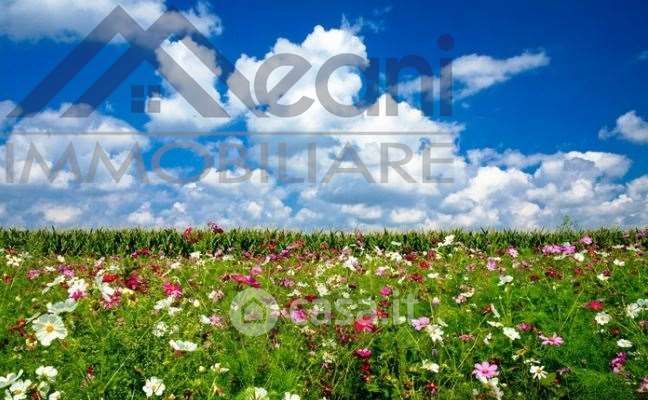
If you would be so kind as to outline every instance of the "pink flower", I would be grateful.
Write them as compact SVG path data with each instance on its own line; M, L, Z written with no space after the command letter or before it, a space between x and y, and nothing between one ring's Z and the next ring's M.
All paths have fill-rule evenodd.
M102 304L105 309L113 309L117 307L120 304L121 300L121 292L117 291L116 292L109 296L102 299Z
M231 274L231 279L239 283L241 283L255 288L259 288L261 286L259 282L252 276L251 275L233 274L232 276Z
M261 274L262 272L262 268L259 266L253 266L255 267L251 268L250 273L251 276L255 276Z
M429 325L430 321L428 317L420 317L420 318L412 320L411 323L415 330L420 331Z
M637 390L638 393L648 393L648 376L644 376L642 379L642 381L639 386Z
M489 379L494 377L498 375L498 366L495 364L491 364L487 361L482 362L474 364L474 369L472 373L476 378L481 379Z
M27 272L27 277L29 280L33 280L35 279L40 275L40 271L36 269L32 269Z
M361 317L354 322L354 328L357 333L370 333L375 331L376 327L374 324L372 316L365 315Z
M86 296L86 294L85 292L80 290L77 290L72 293L71 293L69 297L75 301L78 301Z
M593 239L590 237L586 235L580 239L580 243L587 245L591 245L593 243Z
M518 257L519 253L518 253L517 249L513 248L514 247L509 247L507 250L507 254L514 258Z
M181 285L170 282L165 282L163 285L163 289L166 295L178 298L182 296L182 290Z
M610 368L611 366L613 372L615 373L619 373L622 371L625 364L627 360L627 353L623 352L621 352L616 354L615 358L613 358L610 362Z
M224 322L222 317L218 315L214 314L210 316L209 319L211 325L217 327L222 327L224 326Z
M524 322L521 323L517 325L517 327L520 330L524 332L528 332L532 330L533 330L533 326L531 324Z
M393 291L392 290L389 286L384 286L384 287L380 289L380 292L381 296L386 297L390 296L391 295Z
M291 318L294 323L299 324L306 322L308 318L308 315L306 311L302 309L293 309L290 314Z
M356 356L361 359L367 359L372 356L372 352L370 349L366 348L356 349L355 354Z
M541 334L539 337L542 341L543 346L544 345L553 346L557 347L562 345L564 342L563 338L555 334L549 337L546 336Z
M490 258L487 260L487 264L486 267L489 271L493 271L497 269L497 260L493 259L494 258Z

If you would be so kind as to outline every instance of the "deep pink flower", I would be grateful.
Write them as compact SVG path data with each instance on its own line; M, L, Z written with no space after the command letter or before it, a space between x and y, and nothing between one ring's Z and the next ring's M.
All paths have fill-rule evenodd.
M182 296L182 290L181 285L170 282L165 282L163 285L163 289L166 295L178 298Z
M234 274L230 276L230 278L235 281L255 288L260 288L260 284L253 276L247 275L238 274Z
M627 360L627 353L623 352L621 352L616 354L615 358L613 358L610 362L610 368L611 366L613 372L615 373L619 373L622 371L625 364Z
M132 272L125 281L125 286L130 289L133 290L137 290L142 289L142 288L144 284L144 279L138 274L136 272Z
M557 347L562 345L564 342L563 338L555 334L549 337L546 336L541 334L539 337L542 341L542 344L548 346L553 346Z
M366 348L356 349L355 354L356 356L361 359L367 359L371 357L372 353L372 352L370 349Z
M380 289L380 292L381 296L386 297L390 296L393 292L391 288L388 286L384 286L384 287Z
M517 250L513 247L509 247L507 250L507 254L512 257L514 258L518 257L519 254Z
M373 317L366 315L361 317L354 322L354 328L357 333L370 333L375 331L376 327L373 321Z
M482 362L474 364L474 369L472 374L479 379L489 379L494 377L498 375L498 366L495 364L491 364L487 361Z
M586 308L592 311L598 311L596 312L602 311L604 307L604 303L602 301L598 300L591 300L591 301L585 304L585 308Z
M486 267L489 271L493 271L497 269L498 265L496 260L492 258L489 258L487 261Z
M293 309L295 310L291 310L290 316L293 322L297 324L301 324L307 321L308 317L308 313L305 310L301 309Z

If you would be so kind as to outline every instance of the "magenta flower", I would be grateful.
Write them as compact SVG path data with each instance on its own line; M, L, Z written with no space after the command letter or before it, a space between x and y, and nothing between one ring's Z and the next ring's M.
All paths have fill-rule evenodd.
M474 364L474 369L472 373L476 378L481 379L489 379L494 377L498 375L498 366L495 364L491 364L487 361L482 362Z
M361 359L367 359L372 356L372 352L370 349L366 348L356 349L355 354L356 356Z
M487 260L487 264L486 267L489 271L493 271L497 269L497 260L493 259L494 258L490 258Z
M610 368L611 366L613 372L615 373L619 373L622 371L625 364L627 360L627 353L623 352L621 352L616 354L615 358L613 358L610 362Z
M306 322L308 318L308 315L306 311L302 309L293 309L290 314L291 318L294 323L299 324Z
M546 346L553 346L557 347L562 345L564 342L563 338L555 334L549 337L546 336L541 334L539 337L542 341L542 344Z
M163 285L163 289L166 295L169 296L177 298L182 296L182 290L181 285L170 282L165 282Z
M425 317L420 317L420 318L412 320L411 323L415 330L420 331L429 325L430 321L429 318Z
M389 286L384 286L384 287L380 289L380 292L381 296L386 297L390 296L391 295L393 291L392 290Z
M585 235L580 239L580 243L587 245L591 245L593 243L593 239L589 236Z

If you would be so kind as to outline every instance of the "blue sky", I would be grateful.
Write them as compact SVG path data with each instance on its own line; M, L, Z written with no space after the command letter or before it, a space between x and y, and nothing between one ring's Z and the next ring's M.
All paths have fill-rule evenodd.
M445 187L427 184L403 185L398 182L375 186L358 181L355 177L337 177L331 184L293 185L276 181L277 170L267 169L271 183L247 182L236 187L212 183L209 175L199 182L181 185L163 183L80 184L64 177L52 183L42 179L25 184L10 183L4 175L0 197L0 222L6 225L30 226L165 225L181 226L217 220L229 225L329 228L497 227L535 228L556 226L566 214L582 226L619 225L627 226L648 224L648 96L648 30L645 23L648 7L645 2L492 2L482 5L460 2L286 2L249 1L236 3L148 0L141 2L112 0L82 10L78 0L51 1L48 9L32 6L35 0L11 0L0 5L0 51L5 61L0 66L0 111L11 109L118 3L145 26L171 8L195 17L215 47L230 59L253 71L268 52L279 53L288 43L307 59L323 52L357 52L363 57L381 59L415 54L426 58L437 70L440 57L455 58L455 99L452 116L442 117L435 113L416 117L418 93L398 97L409 116L393 120L341 122L317 109L296 121L277 120L261 125L240 109L231 120L218 123L197 121L160 74L148 65L140 66L87 121L75 121L74 130L110 126L141 132L126 143L103 138L112 160L120 160L131 143L143 143L147 156L172 139L147 137L147 132L170 129L207 131L292 129L309 126L324 130L393 126L406 130L437 128L452 133L455 182ZM121 42L109 44L39 115L19 121L5 121L2 151L14 142L19 151L38 141L53 165L70 139L19 135L16 130L60 131L71 126L54 117L64 103L72 103L128 46ZM135 114L130 111L130 86L161 84L165 89L161 115ZM189 62L186 69L211 89L220 103L235 108L224 86ZM165 160L169 168L196 167L196 158L179 151ZM455 44L451 52L440 51L435 40L442 34L452 34ZM194 139L207 148L228 139L226 134ZM186 54L177 42L167 42L167 51L181 58ZM246 147L253 150L261 140L239 135ZM372 144L359 139L352 144L370 154ZM353 88L340 83L340 93L355 95ZM289 167L300 170L298 149ZM332 151L349 139L333 138ZM402 74L403 88L416 75ZM298 88L308 91L311 84L305 79ZM92 149L96 143L79 143L79 147ZM8 161L1 151L0 164ZM105 217L97 211L110 209Z

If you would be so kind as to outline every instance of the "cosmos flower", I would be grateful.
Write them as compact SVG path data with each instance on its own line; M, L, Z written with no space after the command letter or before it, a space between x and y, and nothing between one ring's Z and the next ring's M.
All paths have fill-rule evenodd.
M534 365L532 366L531 366L529 371L533 377L534 378L538 380L545 379L543 378L547 377L547 373L548 372L544 371L544 366Z
M413 319L411 322L412 325L416 331L420 331L430 324L430 319L427 317L421 317L417 319Z
M51 382L54 381L58 373L57 369L51 366L40 366L35 371L37 376L42 377L46 379Z
M491 364L487 361L482 361L484 362L474 364L474 369L472 373L476 378L480 379L489 379L494 377L499 374L498 370L498 366L495 364Z
M503 334L508 337L511 341L513 341L520 338L521 337L519 333L515 328L509 327L504 327L503 330Z
M198 345L194 343L189 341L182 341L170 340L169 343L172 348L177 351L182 352L192 352L196 350Z
M598 325L605 325L611 321L611 316L608 314L604 312L600 312L596 314L595 318L594 318Z
M564 342L563 338L555 334L551 336L547 337L547 336L541 334L539 337L542 341L542 345L549 346L553 346L557 347L562 345Z
M55 339L64 339L68 333L62 319L58 315L52 314L44 314L33 321L32 325L36 335L37 340L45 347L49 346Z
M143 390L145 393L147 398L161 396L164 392L165 386L162 380L156 377L152 377L145 380L145 385L143 386Z

